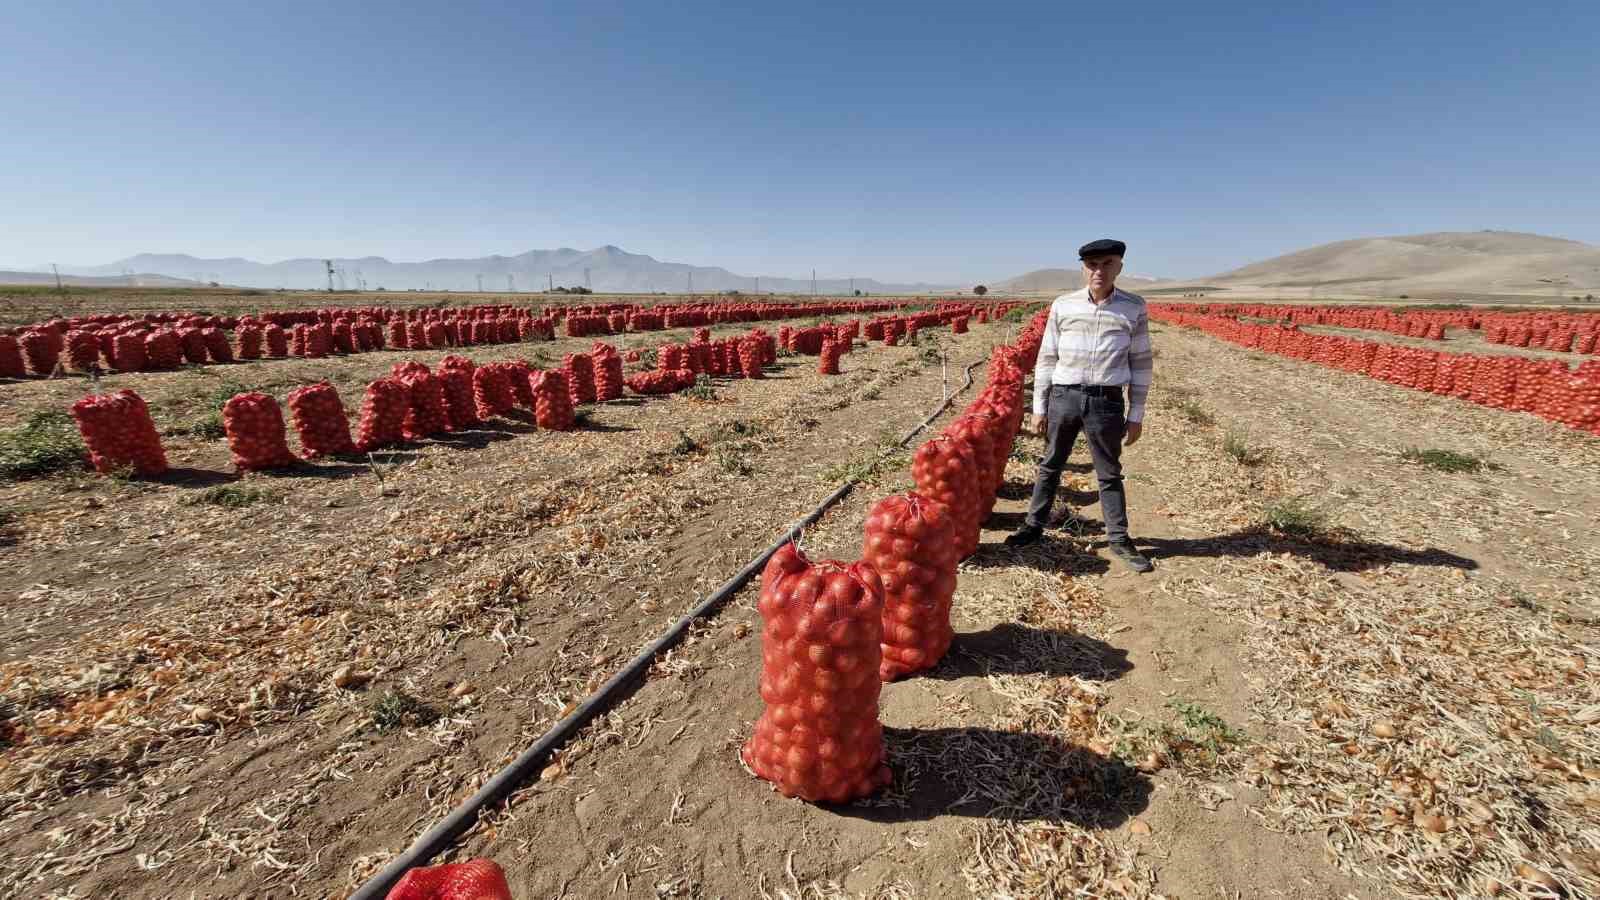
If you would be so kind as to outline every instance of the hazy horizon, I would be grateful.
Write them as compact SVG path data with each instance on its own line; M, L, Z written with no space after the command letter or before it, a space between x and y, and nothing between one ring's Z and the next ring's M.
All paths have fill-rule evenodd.
M13 11L18 40L0 60L0 114L19 128L0 178L0 268L93 267L145 252L256 260L379 256L398 262L612 245L663 260L769 277L870 277L884 281L962 284L1073 264L1076 245L1107 234L1129 241L1129 272L1193 279L1331 240L1438 231L1518 230L1600 244L1600 183L1592 169L1600 116L1588 94L1600 71L1586 38L1600 30L1600 7L1558 3L1541 11L1363 4L1307 12L1263 4L1215 10L1160 4L1097 14L1049 3L995 10L938 4L724 9L706 4L606 8L283 4L269 8L188 4L108 8L71 1Z

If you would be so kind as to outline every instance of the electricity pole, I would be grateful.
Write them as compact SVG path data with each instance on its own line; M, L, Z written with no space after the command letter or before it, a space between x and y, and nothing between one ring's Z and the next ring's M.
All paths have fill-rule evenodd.
M692 269L686 273L687 275L687 293L693 294L692 275Z
M330 259L324 259L323 261L326 271L328 282L328 292L332 293L334 289L334 267Z
M553 273L547 273L548 284L549 290L553 292Z
M511 273L507 273L507 284L509 293L515 293L515 288L514 275Z
M62 284L59 270L56 264L52 264L52 269L55 277L57 292L62 291Z
M585 267L584 271L585 281L585 288L591 290L592 290L591 275L591 271L590 267Z
M817 293L816 278L816 272L813 267L811 282L811 293L814 297Z
M483 293L482 280L482 273L476 275L477 289L478 293Z

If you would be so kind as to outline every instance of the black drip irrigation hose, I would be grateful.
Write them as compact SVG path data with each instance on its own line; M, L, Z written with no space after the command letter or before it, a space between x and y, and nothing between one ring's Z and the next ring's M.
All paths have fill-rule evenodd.
M552 752L602 711L631 681L646 673L658 654L678 643L693 623L714 613L756 575L779 549L794 538L796 533L816 522L825 512L849 494L858 481L854 478L843 483L731 578L648 645L569 714L487 781L480 789L412 843L410 847L352 893L349 900L381 900L409 869L424 865L446 849L475 824L481 811L503 800L541 768ZM973 385L972 370L985 361L980 359L965 367L965 383L947 396L928 417L908 432L896 446L902 449L949 408L955 398Z

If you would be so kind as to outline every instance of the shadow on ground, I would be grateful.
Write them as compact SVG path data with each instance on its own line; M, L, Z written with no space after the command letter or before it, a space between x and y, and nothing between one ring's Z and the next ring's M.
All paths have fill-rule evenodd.
M1262 527L1256 527L1218 536L1201 538L1136 538L1136 542L1156 558L1251 557L1267 551L1276 554L1286 553L1313 560L1333 571L1358 572L1393 563L1471 570L1479 568L1477 561L1435 548L1415 550L1382 543L1357 539L1352 536L1335 533L1319 536L1293 536Z
M880 797L850 805L829 807L841 815L882 823L922 821L948 816L1071 824L1090 829L1114 829L1148 807L1152 782L1114 756L1104 756L1054 736L970 727L925 729L884 728L888 764L895 775L894 783Z
M1022 547L1011 547L1004 544L1003 539L982 543L973 555L961 563L962 568L984 569L1026 566L1043 572L1077 576L1103 574L1111 568L1107 561L1064 536L1047 529L1038 542ZM1022 524L1023 515L1019 513L999 513L990 518L988 528L1013 530Z
M949 680L995 674L1035 674L1055 677L1078 676L1097 681L1110 681L1120 678L1134 668L1127 658L1127 651L1080 633L1054 629L1041 629L1015 623L1002 623L984 631L957 634L948 653L936 667L913 677Z

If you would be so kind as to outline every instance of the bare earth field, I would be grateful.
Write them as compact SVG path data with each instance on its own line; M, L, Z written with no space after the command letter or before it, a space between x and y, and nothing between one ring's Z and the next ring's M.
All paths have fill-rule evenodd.
M1600 440L1550 424L1229 346L1199 334L1157 325L1157 383L1143 441L1125 456L1135 532L1158 562L1155 574L1135 577L1105 560L1086 455L1061 494L1080 516L1041 545L1016 552L998 543L1020 521L1039 441L1021 440L982 549L961 567L953 652L936 670L883 688L893 784L880 798L842 808L785 800L742 769L736 753L758 715L759 625L753 587L658 663L648 680L467 837L455 856L492 856L521 897L1391 897L1594 896L1600 887L1600 595ZM196 500L231 477L224 442L174 432L166 440L177 475L158 483L65 476L0 485L0 503L17 514L0 560L0 713L33 723L24 741L0 745L0 893L22 897L321 897L347 894L854 470L873 477L803 536L812 558L856 558L866 508L909 483L905 453L866 465L941 399L942 371L916 348L870 345L845 358L842 377L816 376L814 358L786 357L768 380L720 383L714 403L679 396L596 406L585 430L556 435L510 420L358 464L323 464L296 475L245 477L253 501L234 507ZM403 357L433 363L444 353L398 353L126 375L170 430L195 421L224 379L274 392L327 376L352 406L362 385ZM0 384L0 429L77 397L83 382ZM1009 335L996 324L940 338L954 373ZM1407 448L1447 449L1488 461L1479 471L1441 473L1401 456ZM586 349L584 340L469 349L476 361ZM351 690L330 683L345 664L372 678Z

